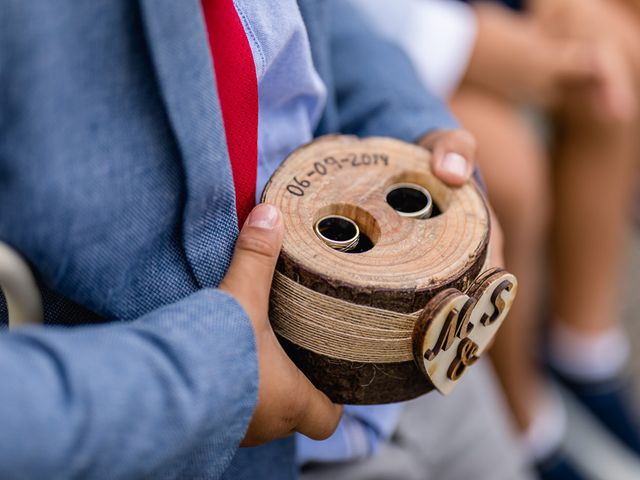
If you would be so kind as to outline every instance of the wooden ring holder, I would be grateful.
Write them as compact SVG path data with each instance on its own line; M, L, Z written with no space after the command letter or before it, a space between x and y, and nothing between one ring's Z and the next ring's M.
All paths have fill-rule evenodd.
M431 153L419 146L387 138L366 138L336 135L323 137L293 152L274 174L263 191L263 201L278 206L284 215L285 235L272 290L270 316L273 327L287 353L312 382L337 403L372 404L408 400L436 388L443 393L450 392L464 372L485 351L507 313L516 294L517 283L513 275L499 269L485 270L491 221L483 195L474 181L456 189L446 186L430 172ZM330 249L313 231L316 220L334 213L354 220L372 248L355 254ZM385 191L395 183L413 183L429 190L435 206L431 219L403 218L386 202Z

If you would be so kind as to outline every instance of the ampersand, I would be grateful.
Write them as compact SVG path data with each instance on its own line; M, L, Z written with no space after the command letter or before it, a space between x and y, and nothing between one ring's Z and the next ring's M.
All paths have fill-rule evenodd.
M453 381L457 381L464 373L466 369L478 360L477 354L479 349L478 345L469 338L464 338L459 344L456 357L449 367L447 374L448 378Z

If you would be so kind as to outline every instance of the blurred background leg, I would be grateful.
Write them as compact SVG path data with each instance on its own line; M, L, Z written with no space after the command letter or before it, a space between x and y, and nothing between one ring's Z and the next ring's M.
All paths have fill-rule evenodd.
M507 398L520 429L525 430L529 425L545 390L540 368L535 359L541 296L540 284L549 209L548 164L544 149L521 113L513 104L502 97L468 87L462 87L452 100L452 108L464 125L478 138L478 160L489 192L490 200L504 229L506 266L519 278L519 291L508 320L504 323L492 349L492 355Z

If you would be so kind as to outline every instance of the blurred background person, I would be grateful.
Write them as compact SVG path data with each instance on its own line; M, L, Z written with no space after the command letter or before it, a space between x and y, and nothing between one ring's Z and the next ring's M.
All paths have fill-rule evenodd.
M606 0L583 2L568 0L533 0L525 13L517 14L497 4L477 3L471 8L455 1L413 0L367 2L356 1L382 31L408 51L427 86L451 100L453 111L478 140L478 157L491 199L505 233L506 266L520 278L519 297L493 348L493 358L526 449L543 478L585 478L561 448L566 428L566 411L540 363L538 334L543 300L550 294L549 324L544 336L545 365L619 441L636 454L640 453L640 432L629 396L629 382L623 373L631 350L619 318L620 267L623 258L629 215L629 200L638 154L637 86L640 76L640 55L633 50L640 42L637 3ZM549 234L552 240L550 270L551 290L542 284L546 245Z

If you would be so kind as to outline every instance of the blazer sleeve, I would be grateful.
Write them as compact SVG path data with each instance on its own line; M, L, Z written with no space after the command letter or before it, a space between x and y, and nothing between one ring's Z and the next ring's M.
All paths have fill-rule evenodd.
M395 137L407 141L414 142L431 130L445 128L456 128L458 124L440 99L425 88L406 53L398 46L382 37L367 23L360 12L347 0L332 0L330 9L331 67L337 98L337 107L342 132L364 136L379 135Z
M258 387L258 370L252 326L239 304L220 290L209 289L200 291L175 304L162 308L134 321L69 329L55 328L27 329L0 333L0 478L147 478L160 476L167 466L184 459L198 446L208 445L213 455L212 478L217 478L229 463L243 437L255 407Z

